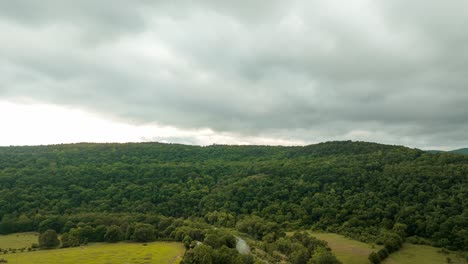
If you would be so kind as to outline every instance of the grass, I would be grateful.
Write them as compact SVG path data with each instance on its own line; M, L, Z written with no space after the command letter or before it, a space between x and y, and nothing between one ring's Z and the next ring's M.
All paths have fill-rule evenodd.
M0 259L3 258L8 261L8 264L47 264L54 263L69 264L76 263L99 264L121 263L126 264L148 264L155 263L162 264L166 263L171 264L180 262L184 253L185 249L181 243L171 242L158 242L148 243L146 246L140 243L130 243L123 242L115 244L103 243L94 243L87 246L62 249L44 250L29 252L0 255Z
M453 252L446 254L441 253L439 248L423 245L417 245L405 243L400 250L391 254L382 264L442 264L447 263L447 257L449 257L453 264L467 264L467 262ZM341 235L330 233L310 233L316 238L327 241L331 249L344 264L369 264L368 255L373 251L377 252L382 246L375 245L373 249L371 245L347 238Z
M371 252L379 250L381 246L374 245L374 249L372 245L361 242L344 237L344 236L332 233L317 233L315 232L310 234L318 239L327 241L329 246L340 261L344 264L369 264L368 257Z
M452 263L466 263L459 257L457 257L455 253L451 252L447 254L440 253L440 249L434 247L423 245L417 245L405 243L402 248L398 251L391 254L386 260L381 263L386 264L412 264L416 263L433 264L440 264L447 263L447 256L451 259Z
M38 233L32 232L29 232L25 233L18 233L6 235L0 235L0 248L6 249L7 248L16 249L27 248L31 247L33 243L38 243Z

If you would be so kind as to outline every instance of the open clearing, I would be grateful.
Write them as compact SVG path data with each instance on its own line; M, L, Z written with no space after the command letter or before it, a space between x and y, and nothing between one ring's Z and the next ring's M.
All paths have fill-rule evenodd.
M371 252L379 250L382 247L376 245L375 248L368 244L354 240L345 237L334 233L317 233L313 232L312 235L318 239L327 241L334 254L345 264L364 264L371 263L368 261L368 257Z
M398 251L391 254L388 259L387 259L381 263L386 264L413 264L417 263L428 264L440 264L447 263L447 256L451 259L452 263L466 263L461 258L457 257L455 253L445 254L440 253L438 248L433 247L424 245L417 245L405 243L402 248Z
M31 247L33 243L38 243L38 233L32 232L28 232L24 233L19 233L4 235L0 235L0 248L6 249L7 248L16 249L29 248Z
M423 245L417 245L405 243L400 250L391 254L386 260L381 263L386 264L440 264L447 263L447 256L451 259L452 263L461 264L467 264L463 260L454 253L446 254L441 253L439 248ZM372 251L377 251L383 246L374 245L374 249L371 245L347 238L341 235L333 233L317 233L315 232L311 234L318 239L327 241L331 249L344 264L369 264L368 257Z
M106 243L94 243L87 246L63 249L43 250L30 252L5 254L0 256L8 261L8 264L48 264L52 263L73 264L77 263L98 264L123 263L134 264L147 264L166 263L171 264L180 262L185 250L183 244L174 242L158 242L148 243L146 246L140 243L127 243L123 242L114 244Z

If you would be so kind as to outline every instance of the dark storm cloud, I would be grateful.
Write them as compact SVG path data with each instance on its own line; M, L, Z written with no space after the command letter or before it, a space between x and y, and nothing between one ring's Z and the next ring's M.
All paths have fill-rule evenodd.
M465 84L468 73L468 5L463 1L356 1L350 4L339 1L91 1L5 1L0 3L0 28L2 35L0 46L0 96L8 99L29 98L46 102L79 106L113 117L140 123L152 122L184 128L210 128L216 131L255 136L290 138L311 142L334 139L361 139L423 147L440 146L455 147L468 145L465 133L468 128L468 89Z

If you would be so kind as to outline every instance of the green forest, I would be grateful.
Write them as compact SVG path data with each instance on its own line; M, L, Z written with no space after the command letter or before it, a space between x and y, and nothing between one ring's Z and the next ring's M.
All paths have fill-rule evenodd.
M63 246L75 246L85 242L132 240L144 242L158 239L183 241L189 250L183 263L200 263L209 259L208 263L253 263L252 259L235 253L235 238L225 228L248 234L254 239L263 242L266 252L270 247L281 252L293 263L333 263L333 255L327 253L326 246L302 233L285 237L285 232L312 229L340 233L362 241L373 242L384 245L385 252L377 252L371 258L382 258L399 248L404 240L414 243L427 244L454 250L468 251L468 156L444 152L430 153L405 147L363 142L341 141L294 147L264 146L234 146L222 145L200 146L154 143L100 144L87 143L26 147L0 147L0 233L5 234L24 231L55 232L61 234ZM195 241L205 241L202 246L194 246ZM319 262L321 257L332 262Z

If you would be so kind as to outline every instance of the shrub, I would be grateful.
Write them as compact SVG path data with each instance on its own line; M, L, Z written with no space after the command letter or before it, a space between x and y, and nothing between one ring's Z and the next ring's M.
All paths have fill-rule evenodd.
M373 264L377 264L381 263L381 260L378 254L374 252L372 252L369 256L368 258L371 263Z
M108 227L106 232L104 236L105 241L110 242L117 242L122 240L123 238L123 233L120 227L115 225L111 225L113 226Z
M144 224L140 223L135 226L135 230L132 236L132 239L138 242L147 242L154 241L156 238L155 234L155 230L153 226L149 224Z
M39 247L45 249L49 249L58 247L60 244L56 231L52 229L49 229L43 233L39 236Z

